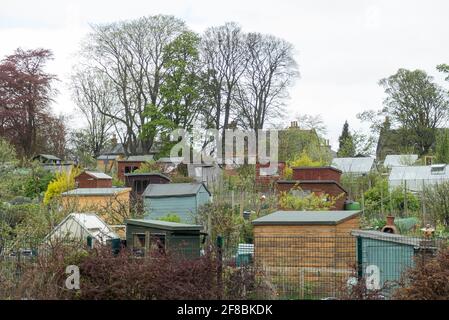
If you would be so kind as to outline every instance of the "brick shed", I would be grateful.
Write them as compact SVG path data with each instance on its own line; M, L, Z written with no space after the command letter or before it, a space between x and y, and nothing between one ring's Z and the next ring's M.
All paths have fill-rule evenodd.
M125 182L125 174L132 173L136 170L138 169L145 163L153 160L153 155L143 155L141 156L130 156L126 159L120 160L117 161L117 173L118 179L119 179L124 182Z
M277 192L288 192L296 187L300 187L305 194L313 193L317 196L327 194L333 197L338 197L334 207L332 210L344 210L345 205L348 195L347 191L342 186L340 183L341 171L332 167L297 167L293 169L293 180L281 180L277 181Z
M277 211L253 221L254 245L254 261L257 266L262 269L273 285L277 287L280 292L284 291L303 299L309 290L316 294L333 295L338 288L338 284L351 274L356 263L356 239L351 235L351 231L359 228L359 221L360 211Z
M77 188L111 188L112 186L112 177L104 173L100 172L84 171L75 178L75 181Z

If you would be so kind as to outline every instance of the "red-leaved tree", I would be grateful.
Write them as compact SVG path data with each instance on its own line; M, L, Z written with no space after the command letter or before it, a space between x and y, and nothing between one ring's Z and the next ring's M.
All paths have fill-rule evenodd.
M61 120L53 115L50 108L50 104L56 91L51 84L56 80L55 76L44 71L46 64L53 56L50 50L43 49L27 50L17 49L13 54L8 56L0 62L0 135L9 140L15 147L19 155L29 157L36 153L45 152L56 153L60 150L53 150L54 145L61 145L60 141L55 143L54 139L66 140L64 135L59 135L55 138L54 131L47 128L59 128L64 125ZM65 130L57 130L62 133ZM50 137L48 131L52 132Z

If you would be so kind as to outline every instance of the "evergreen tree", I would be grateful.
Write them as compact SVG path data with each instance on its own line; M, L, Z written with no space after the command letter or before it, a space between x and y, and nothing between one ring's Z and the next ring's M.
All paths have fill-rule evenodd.
M345 121L342 132L339 138L339 149L337 153L338 157L354 157L356 152L353 137L349 130L349 125L347 121Z

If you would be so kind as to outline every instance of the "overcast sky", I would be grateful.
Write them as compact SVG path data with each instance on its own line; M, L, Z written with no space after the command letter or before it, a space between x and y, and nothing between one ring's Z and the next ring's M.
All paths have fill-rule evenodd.
M443 77L435 69L436 64L449 63L449 0L410 1L336 0L295 1L291 0L191 0L125 0L79 0L75 1L47 0L0 0L0 57L10 54L18 47L29 49L39 47L51 49L56 57L48 69L62 80L58 85L60 92L54 105L56 113L73 113L74 107L66 85L80 41L89 30L89 24L136 18L144 15L171 14L184 19L193 31L202 32L205 28L233 21L239 23L245 31L255 31L272 34L285 39L295 46L301 76L290 91L291 98L288 102L288 112L285 117L286 124L293 120L295 114L321 114L327 126L329 140L336 147L343 123L347 119L353 129L360 130L364 127L356 119L356 114L367 109L378 109L382 107L383 91L377 84L379 80L396 72L398 68L422 69L434 76L437 81L443 84ZM75 120L71 122L73 126L78 125Z

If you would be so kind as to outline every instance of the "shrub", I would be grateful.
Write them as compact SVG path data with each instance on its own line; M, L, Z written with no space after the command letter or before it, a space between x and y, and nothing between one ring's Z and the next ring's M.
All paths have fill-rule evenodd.
M322 160L314 160L305 152L307 151L303 151L300 155L299 157L292 161L287 162L287 164L284 170L284 178L287 179L291 179L293 174L293 167L321 167L327 165L327 162Z
M179 223L181 222L181 218L178 215L174 214L167 214L166 216L162 217L161 216L158 220L169 222L174 222Z
M49 184L45 193L43 202L47 205L51 203L54 200L59 198L63 192L71 190L75 188L75 178L79 173L79 169L73 168L69 174L65 173L66 172L58 173L56 176Z
M343 194L336 197L327 194L319 195L312 193L302 196L296 196L292 193L283 191L285 192L281 192L279 199L279 205L282 209L287 210L310 210L314 211L329 210L335 207L336 202L345 195ZM296 190L301 191L300 187L296 186L291 190Z
M401 286L394 292L393 297L394 299L405 300L449 300L449 249L445 248L438 253L436 257L432 257L426 256L421 259L418 257L415 261L415 266L407 271L401 282Z

